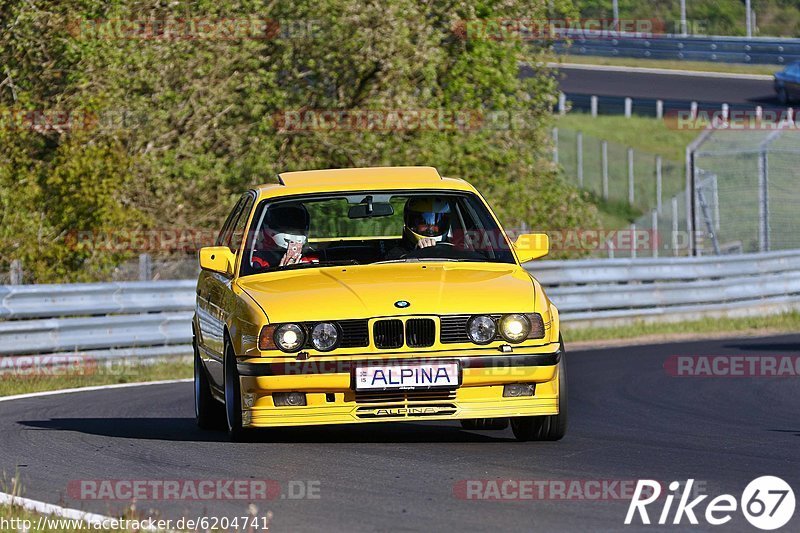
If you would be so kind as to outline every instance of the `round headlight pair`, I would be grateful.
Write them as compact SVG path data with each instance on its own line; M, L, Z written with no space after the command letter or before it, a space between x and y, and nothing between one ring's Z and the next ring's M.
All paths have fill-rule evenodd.
M275 331L274 336L275 343L282 351L291 352L299 351L306 343L306 332L304 328L297 324L288 323L278 326ZM315 325L311 330L311 342L315 349L319 351L329 351L336 347L339 340L339 331L335 324L328 322L322 322Z
M467 327L469 337L475 344L488 344L494 340L498 331L498 327L502 337L509 342L518 343L527 338L531 328L529 320L523 314L511 314L503 316L497 324L489 315L480 315L472 317L468 322Z

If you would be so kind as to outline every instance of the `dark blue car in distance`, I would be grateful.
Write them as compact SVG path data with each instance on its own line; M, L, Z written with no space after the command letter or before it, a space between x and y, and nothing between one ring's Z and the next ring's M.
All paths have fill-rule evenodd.
M778 99L781 104L786 104L794 100L800 100L800 61L788 64L782 71L774 73L774 85Z

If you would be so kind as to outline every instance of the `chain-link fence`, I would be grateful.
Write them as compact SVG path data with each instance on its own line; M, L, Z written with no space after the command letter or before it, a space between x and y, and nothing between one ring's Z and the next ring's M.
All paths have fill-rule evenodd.
M632 235L648 239L646 243L615 248L613 241L601 246L598 252L611 257L645 255L649 256L670 255L686 255L688 246L684 163L668 159L649 152L638 150L570 129L556 128L553 132L554 147L553 160L560 165L567 180L576 186L593 194L599 201L617 205L625 215L645 213L629 228L635 230Z
M760 131L714 130L694 154L695 208L696 247L699 254L734 252L752 252L800 248L800 216L797 211L800 206L800 133L794 123L789 122L775 128Z
M569 129L557 128L553 130L554 146L553 158L562 168L567 179L575 185L594 194L597 198L614 202L625 202L635 209L646 210L663 206L664 199L680 191L684 185L683 163L663 158L651 153L631 148Z
M652 250L652 255L667 253L674 255L713 255L792 249L800 248L800 214L800 130L790 121L759 130L709 129L700 136L697 143L689 149L689 175L694 187L693 197L684 190L675 195L659 210L653 209L635 221L631 228L651 231L660 238L660 246ZM693 203L687 212L687 201Z
M100 282L174 280L193 279L198 276L200 269L196 253L189 253L158 255L152 255L148 253L142 253L135 258L121 263L109 270L98 273L93 277L93 281ZM30 271L26 271L24 263L18 260L11 262L9 270L4 272L0 270L0 285L14 285L27 284L36 282Z

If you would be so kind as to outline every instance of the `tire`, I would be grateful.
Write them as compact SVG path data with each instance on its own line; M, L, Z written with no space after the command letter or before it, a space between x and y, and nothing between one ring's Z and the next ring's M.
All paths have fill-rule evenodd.
M249 435L249 431L242 426L242 418L241 395L239 376L236 365L236 359L229 341L226 337L224 352L224 385L225 411L227 423L227 428L230 439L235 442L239 442L246 441Z
M777 98L779 102L780 103L784 105L788 104L790 100L788 94L787 90L784 88L780 88L777 92Z
M511 418L511 428L518 441L556 441L562 439L566 433L568 405L567 396L567 381L565 355L562 342L562 354L558 366L558 380L559 396L558 400L559 414L555 415L516 417Z
M464 419L460 421L462 428L468 430L502 430L507 428L509 424L509 418L480 418L478 419Z
M197 425L202 429L217 430L224 428L224 420L225 412L222 404L214 398L211 392L209 380L199 355L199 350L196 342L196 338L193 338L194 366L194 398L196 421Z

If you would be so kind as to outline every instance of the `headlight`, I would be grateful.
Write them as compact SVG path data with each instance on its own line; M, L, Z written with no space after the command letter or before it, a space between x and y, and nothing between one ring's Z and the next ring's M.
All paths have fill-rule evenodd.
M311 335L312 345L319 351L329 351L335 348L339 339L339 335L338 328L333 323L323 322L315 325L312 330Z
M500 331L502 336L508 341L514 343L518 343L527 338L531 328L529 320L525 315L519 314L510 314L502 317L500 321Z
M277 346L282 350L288 352L292 352L300 350L306 342L306 335L304 330L299 325L290 323L281 325L275 330L274 339Z
M486 344L491 342L495 337L497 329L494 321L491 317L484 315L479 315L471 318L468 322L467 326L468 334L472 341L477 344Z

